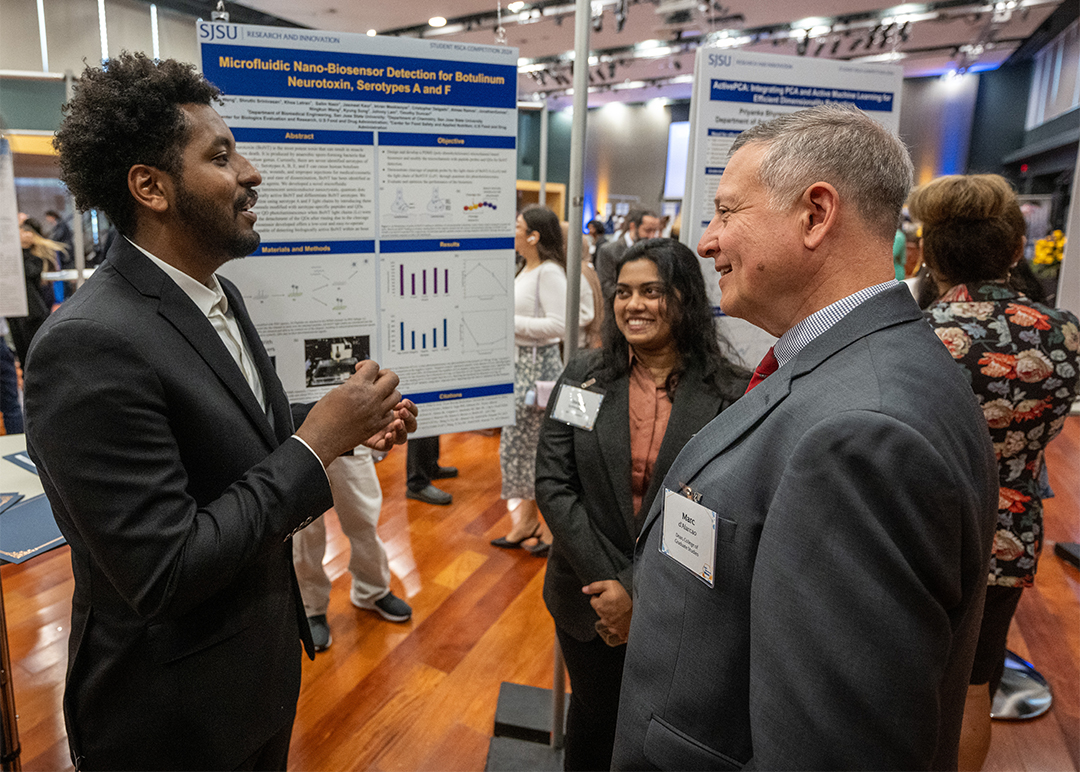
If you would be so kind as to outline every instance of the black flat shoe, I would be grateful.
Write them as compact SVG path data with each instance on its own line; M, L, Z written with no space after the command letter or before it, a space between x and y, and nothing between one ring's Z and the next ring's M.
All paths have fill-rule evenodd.
M516 541L511 541L504 537L501 537L490 541L491 545L507 549L517 549L521 548L523 543L531 539L539 537L541 527L538 523L533 531L528 535Z
M540 540L537 544L526 548L531 555L535 557L545 558L549 555L551 544Z

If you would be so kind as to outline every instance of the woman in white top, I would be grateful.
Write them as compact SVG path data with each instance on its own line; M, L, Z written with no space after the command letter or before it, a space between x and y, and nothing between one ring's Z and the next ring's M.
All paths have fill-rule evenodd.
M532 205L518 215L515 231L515 250L525 261L515 280L515 334L516 352L514 386L516 425L502 428L500 444L500 461L503 499L522 499L514 525L505 537L491 541L493 545L505 548L527 548L535 554L544 555L548 546L541 538L541 525L534 492L536 452L543 411L527 403L526 394L534 389L536 380L556 380L563 369L559 344L565 334L566 260L560 223L554 212L544 206Z

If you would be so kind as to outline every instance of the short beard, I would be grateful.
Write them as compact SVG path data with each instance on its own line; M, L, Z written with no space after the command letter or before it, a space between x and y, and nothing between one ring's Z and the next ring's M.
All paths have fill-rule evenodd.
M176 207L178 215L189 227L202 233L204 238L216 240L211 249L224 253L230 260L247 256L257 250L261 242L261 236L254 230L246 232L236 224L236 216L247 200L247 195L240 202L233 201L233 217L226 226L221 223L221 214L216 206L211 204L204 198L191 192L180 176L177 192Z

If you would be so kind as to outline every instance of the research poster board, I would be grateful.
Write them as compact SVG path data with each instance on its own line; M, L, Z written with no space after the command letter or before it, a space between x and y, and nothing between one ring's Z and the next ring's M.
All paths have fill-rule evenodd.
M705 47L697 49L691 105L690 140L686 195L682 212L682 240L694 250L713 215L715 194L734 140L742 131L782 115L826 103L852 105L861 109L894 133L898 133L902 70L899 66L875 65ZM742 320L720 314L720 290L712 261L702 260L702 268L722 330L747 365L755 367L776 338Z
M12 153L8 140L0 135L0 317L25 317L28 313L25 278L20 239Z
M421 408L417 437L513 424L513 236L516 214L517 48L199 21L197 27L203 73L225 93L219 111L233 132L238 148L261 172L256 228L263 241L254 255L228 263L220 272L237 283L291 401L312 402L349 377L356 361L370 358L401 376L400 391Z

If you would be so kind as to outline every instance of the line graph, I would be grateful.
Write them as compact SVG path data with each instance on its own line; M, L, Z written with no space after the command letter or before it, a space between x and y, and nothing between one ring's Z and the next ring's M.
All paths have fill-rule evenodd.
M509 331L507 320L507 311L497 310L466 312L462 313L462 325L463 335L462 346L465 351L475 352L488 350L505 345Z
M508 260L492 259L468 259L463 261L462 280L465 298L482 298L505 297L508 291L509 283L509 264Z

